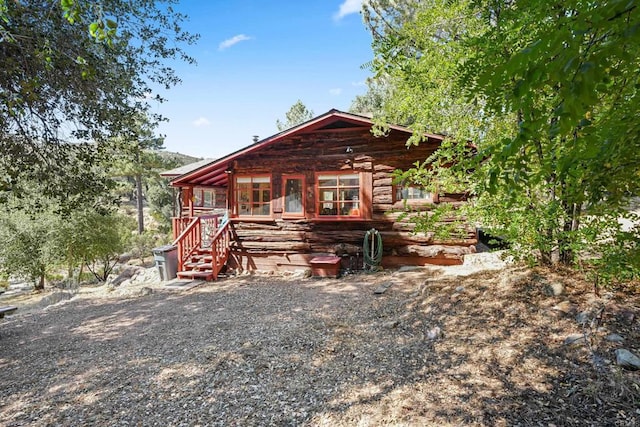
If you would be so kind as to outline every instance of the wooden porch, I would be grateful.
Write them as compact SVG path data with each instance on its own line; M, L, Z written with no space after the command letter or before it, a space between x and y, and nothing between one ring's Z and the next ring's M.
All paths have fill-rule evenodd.
M226 215L205 215L205 216L173 218L174 244L177 248L177 278L216 280L224 270L230 253L230 233L229 222Z

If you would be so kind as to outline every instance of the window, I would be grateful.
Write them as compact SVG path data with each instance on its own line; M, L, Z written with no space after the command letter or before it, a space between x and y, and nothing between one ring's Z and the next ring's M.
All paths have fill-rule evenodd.
M203 193L203 206L206 207L213 207L214 205L214 195L212 191L204 190Z
M317 176L318 193L318 215L323 216L356 217L360 217L360 179L358 174L336 174L322 173Z
M271 181L269 176L251 176L247 177L236 177L236 195L237 213L241 216L269 216L271 212L270 202L271 200Z
M193 192L193 196L194 206L197 207L213 208L216 200L215 193L215 189L194 188Z
M439 203L439 197L438 192L431 192L418 185L406 183L408 184L402 184L395 187L394 202L401 202L416 205L421 205L425 203Z
M396 200L431 200L432 196L431 193L420 187L414 186L396 186Z
M288 176L284 175L283 178L284 194L283 215L288 216L304 216L304 176L293 176L295 175Z

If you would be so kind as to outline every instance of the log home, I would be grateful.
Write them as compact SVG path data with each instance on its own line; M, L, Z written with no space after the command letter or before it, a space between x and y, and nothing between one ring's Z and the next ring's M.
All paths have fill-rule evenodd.
M173 221L175 243L178 247L179 276L213 279L226 267L243 270L294 270L313 265L314 260L334 259L340 269L361 269L365 234L373 228L382 241L382 266L438 264L460 264L465 253L474 252L478 239L474 228L468 228L464 237L453 240L436 241L433 233L413 233L413 223L399 214L409 205L415 210L429 210L439 203L464 203L461 197L426 193L422 188L395 185L392 176L394 170L411 168L415 162L426 159L442 142L443 136L429 134L419 146L407 148L406 143L412 131L401 126L391 126L386 136L378 138L371 133L373 123L368 117L332 110L327 113L295 127L254 143L245 148L210 162L173 179L171 185L178 188L181 195L180 214Z

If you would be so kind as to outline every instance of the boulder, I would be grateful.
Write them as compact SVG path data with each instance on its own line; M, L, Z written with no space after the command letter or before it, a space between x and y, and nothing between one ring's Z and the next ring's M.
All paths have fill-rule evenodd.
M153 293L153 289L149 287L142 287L140 291L140 296L145 296L149 295Z
M48 295L42 298L39 303L39 306L43 308L56 304L62 301L66 301L71 299L74 296L71 292L61 291L59 292L55 292Z
M139 272L144 269L136 266L129 266L123 270L118 276L109 283L114 286L119 286L125 281L130 279Z

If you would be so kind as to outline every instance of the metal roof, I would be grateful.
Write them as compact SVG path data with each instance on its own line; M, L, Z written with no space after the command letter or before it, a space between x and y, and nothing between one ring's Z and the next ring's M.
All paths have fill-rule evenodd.
M166 177L177 177L181 176L208 164L214 161L216 159L204 159L197 161L169 170L160 173L161 176Z

